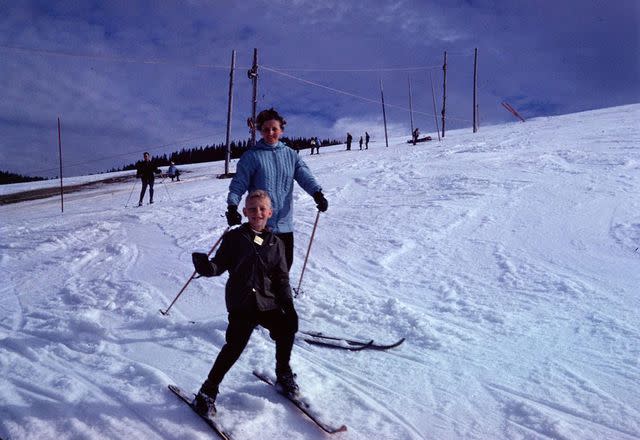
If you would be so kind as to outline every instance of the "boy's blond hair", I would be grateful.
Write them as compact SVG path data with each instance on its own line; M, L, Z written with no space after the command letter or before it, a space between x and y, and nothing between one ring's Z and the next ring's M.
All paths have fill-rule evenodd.
M245 200L245 206L248 204L249 200L256 199L262 199L260 200L266 199L269 204L270 209L271 207L271 199L267 191L259 189L253 191L249 193Z

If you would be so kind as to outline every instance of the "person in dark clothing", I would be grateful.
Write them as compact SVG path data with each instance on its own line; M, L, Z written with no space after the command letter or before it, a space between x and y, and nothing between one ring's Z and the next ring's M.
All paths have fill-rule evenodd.
M314 138L315 142L316 150L316 154L319 154L319 150L321 143L317 137Z
M229 275L225 291L225 297L228 314L228 326L226 332L226 341L194 400L194 408L201 414L210 416L216 413L215 403L221 381L240 356L246 346L255 327L259 325L269 330L271 338L275 341L276 373L276 385L282 393L295 397L299 390L289 363L295 335L298 329L298 317L293 302L283 242L267 228L267 221L273 214L270 197L265 190L254 190L246 197L243 213L249 221L226 233L217 252L210 261L205 253L192 253L195 269L200 275L208 277L220 275L228 270Z
M414 145L416 145L417 142L420 134L419 128L416 127L414 131L412 132L413 144Z
M368 149L368 145L369 143L370 137L368 133L369 132L365 132L365 149Z
M360 136L359 143L359 150L362 150L363 142L363 138L364 137Z
M138 206L142 206L143 199L148 185L149 189L149 203L153 204L154 185L155 175L161 173L157 166L151 162L149 153L145 152L143 155L143 161L139 161L136 165L137 170L136 177L140 178L142 182L142 188L140 194Z
M353 137L352 136L350 133L347 133L346 146L346 150L349 151L351 150L351 145Z

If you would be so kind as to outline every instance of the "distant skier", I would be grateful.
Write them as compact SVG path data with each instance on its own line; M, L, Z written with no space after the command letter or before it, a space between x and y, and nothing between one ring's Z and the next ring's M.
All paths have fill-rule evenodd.
M363 138L364 137L360 136L359 143L359 150L362 150L363 148L362 149L363 145Z
M194 268L200 275L208 277L220 275L228 270L229 275L225 291L225 298L228 315L228 326L226 332L226 341L194 400L194 409L204 416L212 416L216 413L215 401L223 378L240 356L246 346L255 327L259 325L269 330L270 337L275 341L276 361L276 387L284 394L294 397L298 396L299 389L290 366L290 360L295 334L298 329L298 316L294 307L289 280L287 262L284 244L275 234L269 231L267 224L273 213L269 196L265 190L251 191L245 200L244 214L249 221L226 233L215 255L210 261L206 253L192 253Z
M365 149L368 149L369 141L370 141L370 137L368 133L369 132L365 132Z
M415 146L418 141L419 135L420 133L419 128L416 127L413 132L412 134L413 144Z
M181 173L176 167L174 162L172 160L168 169L167 174L171 179L173 182L175 178L177 181L181 181L179 177Z
M314 149L316 152L316 154L319 154L319 151L320 143L317 137L312 137L310 141L311 155L315 154L314 153Z
M149 188L149 203L153 204L154 185L155 175L162 173L155 164L151 162L149 153L144 151L143 157L143 161L139 161L136 165L137 170L136 177L140 178L142 183L142 188L140 194L138 206L142 206L143 200L148 185Z
M272 231L284 242L288 268L292 267L294 250L293 220L293 195L294 181L298 183L314 200L318 209L323 212L328 209L328 202L323 194L322 189L303 160L278 139L282 136L286 120L272 108L260 112L256 119L256 128L262 133L262 139L242 155L236 167L236 174L230 183L227 201L228 206L226 216L229 226L242 223L237 208L245 192L260 189L266 190L271 198L273 214L268 223Z
M351 146L352 140L353 139L352 135L348 132L347 134L346 143L346 150L349 151L351 150Z

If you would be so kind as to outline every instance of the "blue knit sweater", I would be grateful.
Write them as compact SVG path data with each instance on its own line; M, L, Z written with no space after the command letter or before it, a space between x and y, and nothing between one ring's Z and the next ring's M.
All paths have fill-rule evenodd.
M239 206L244 193L259 189L266 190L269 194L272 200L273 215L267 224L274 233L293 232L293 185L294 179L308 194L312 195L321 189L308 167L296 152L280 141L274 147L261 140L256 145L244 153L237 164L236 173L230 184L227 204Z

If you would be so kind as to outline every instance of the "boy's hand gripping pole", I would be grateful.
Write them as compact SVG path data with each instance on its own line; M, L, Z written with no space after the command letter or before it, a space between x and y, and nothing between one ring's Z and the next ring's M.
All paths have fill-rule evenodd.
M194 270L192 274L174 299L171 303L166 310L159 309L160 313L166 316L171 308L185 290L189 284L198 272ZM222 239L226 233L232 227L227 227L223 233L218 240L217 240L208 253L207 256L210 256L220 243Z
M301 292L301 286L308 259L313 241L316 230L320 215L320 211L318 209L317 213L309 243L302 270L297 288L294 289L295 297L297 297Z

